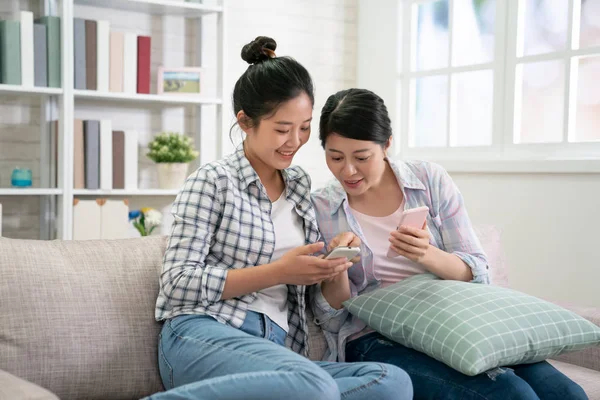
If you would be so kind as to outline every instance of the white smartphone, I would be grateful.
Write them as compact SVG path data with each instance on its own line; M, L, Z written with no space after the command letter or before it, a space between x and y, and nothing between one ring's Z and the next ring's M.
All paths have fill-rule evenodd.
M330 259L341 258L346 257L348 261L349 261L360 253L360 247L341 246L333 249L324 259Z
M398 224L396 229L398 230L402 225L420 229L422 228L426 220L426 218L429 212L429 208L427 206L423 206L404 211L401 216ZM397 254L390 246L387 253L387 257L393 258L399 256L398 252Z

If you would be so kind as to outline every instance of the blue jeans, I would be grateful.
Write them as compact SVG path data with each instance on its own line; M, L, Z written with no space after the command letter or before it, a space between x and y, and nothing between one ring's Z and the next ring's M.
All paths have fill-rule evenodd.
M282 329L261 313L250 312L240 330L218 322L211 317L193 315L179 316L165 322L160 335L159 346L159 367L163 383L167 391L151 395L150 400L178 400L183 399L206 400L306 400L319 399L323 400L344 399L351 400L366 399L381 400L392 399L397 400L412 399L412 387L408 375L397 367L380 363L315 363L283 346L286 334Z
M580 400L588 398L581 387L546 362L521 365L499 369L500 373L485 373L474 376L467 376L424 354L391 341L377 333L371 333L348 343L346 347L346 361L374 362L382 362L395 365L406 371L412 380L415 399L508 400Z

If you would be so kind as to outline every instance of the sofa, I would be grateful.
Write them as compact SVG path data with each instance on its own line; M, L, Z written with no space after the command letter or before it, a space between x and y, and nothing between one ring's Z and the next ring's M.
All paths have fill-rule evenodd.
M74 241L41 241L0 238L0 300L4 318L0 327L0 400L101 399L137 399L163 390L157 367L157 338L161 325L154 320L154 306L158 289L158 278L167 239L158 235L138 239ZM591 399L600 399L600 346L560 357L552 363L584 388ZM508 278L500 244L500 232L493 227L477 227L478 234L490 258L495 284L508 286ZM310 359L319 359L325 348L324 338L315 324L310 323ZM600 309L569 307L599 325Z

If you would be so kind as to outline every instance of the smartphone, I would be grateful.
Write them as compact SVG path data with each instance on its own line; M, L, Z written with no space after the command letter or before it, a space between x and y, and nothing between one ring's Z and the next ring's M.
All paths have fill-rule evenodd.
M398 230L402 225L420 229L422 228L426 220L426 218L429 212L429 208L427 206L423 206L403 211L396 229ZM390 258L399 256L398 252L397 254L391 247L388 250L387 257L391 257Z
M360 247L341 246L333 249L324 259L330 259L341 258L346 257L348 261L349 261L360 253Z

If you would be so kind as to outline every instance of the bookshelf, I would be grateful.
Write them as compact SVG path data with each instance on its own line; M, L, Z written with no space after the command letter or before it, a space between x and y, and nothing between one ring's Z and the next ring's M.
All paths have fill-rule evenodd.
M76 189L73 192L74 195L79 196L175 196L179 192L178 190L162 189L140 189L134 190L124 189L102 190Z
M45 196L62 195L62 189L44 188L3 188L5 189L0 188L0 196Z
M117 10L121 10L158 15L183 16L187 18L197 18L214 13L221 13L224 9L219 6L212 6L195 3L188 3L181 0L112 0L74 0L75 4L84 5L107 8Z
M224 38L225 24L223 0L217 5L186 2L182 0L44 0L40 6L41 15L57 16L61 18L61 88L54 88L0 84L0 95L38 97L40 102L40 167L39 188L0 188L0 196L38 196L40 200L40 239L73 239L73 206L75 198L151 198L155 201L169 201L176 196L178 190L150 188L101 190L75 189L73 176L74 164L74 121L79 101L101 107L148 109L154 113L164 109L181 109L194 112L197 120L192 131L197 147L202 146L201 123L203 117L202 108L206 106L214 107L216 136L215 148L210 150L220 157L222 151L223 121L223 102ZM193 41L194 65L202 66L202 48L205 40L216 40L216 93L197 97L170 95L141 94L85 90L76 90L74 84L74 28L75 11L77 6L96 7L111 13L132 12L147 14L153 18L183 18L186 24L195 24L196 32L200 33L205 16L216 16L216 35ZM56 171L52 170L53 161L50 157L51 141L50 124L43 121L58 120L58 159L55 164ZM15 11L19 11L19 0L10 0ZM151 80L156 83L156 77L153 73Z
M123 93L103 92L87 90L74 90L75 99L91 99L101 101L106 101L114 103L129 103L146 104L170 106L171 105L222 105L222 100L215 98L207 98L183 96L144 94L133 94Z
M0 93L5 94L10 94L27 95L36 96L40 95L55 96L62 95L64 91L60 88L34 87L36 86L27 87L16 85L0 84Z

